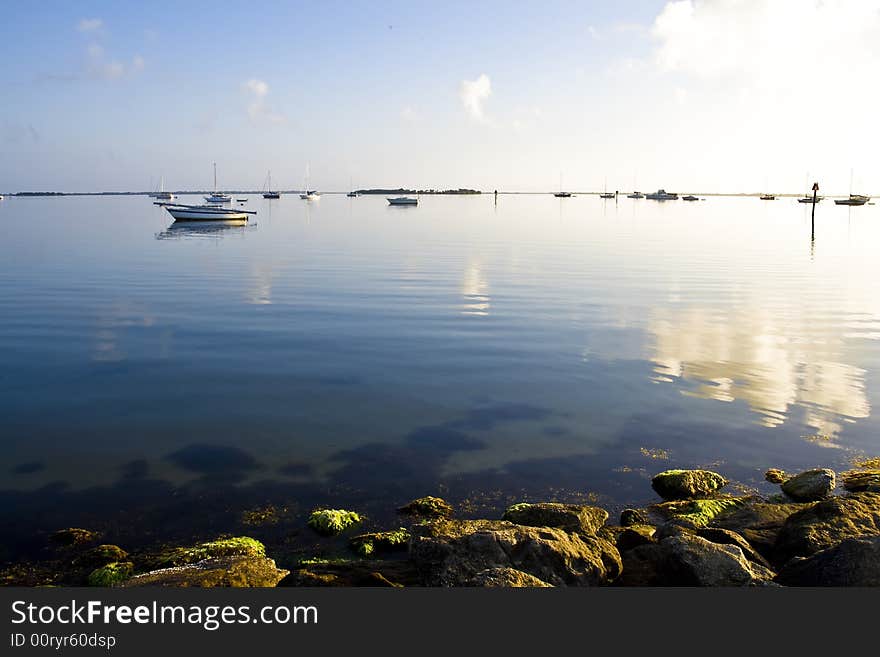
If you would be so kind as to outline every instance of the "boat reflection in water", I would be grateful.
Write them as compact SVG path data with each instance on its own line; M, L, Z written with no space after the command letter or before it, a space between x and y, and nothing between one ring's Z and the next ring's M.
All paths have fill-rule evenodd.
M242 233L248 228L255 228L256 224L245 219L230 219L228 220L206 221L201 220L195 221L177 220L166 229L156 235L156 239L175 239L197 237L219 238L231 234Z

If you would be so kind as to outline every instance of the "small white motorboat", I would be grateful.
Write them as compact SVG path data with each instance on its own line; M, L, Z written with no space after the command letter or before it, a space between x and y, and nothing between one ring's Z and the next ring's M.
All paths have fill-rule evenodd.
M313 190L307 190L300 194L300 198L304 200L318 200L320 197L320 192Z
M678 200L679 197L677 193L673 193L667 192L661 188L657 192L653 193L648 193L646 196L647 199L654 200Z
M645 195L637 191L635 191L632 193L627 195L627 198L634 199L644 199Z
M175 220L184 221L210 221L247 220L249 215L255 215L257 212L237 209L223 208L212 205L192 205L172 204L157 202L153 204L164 207Z
M0 201L4 200L4 196L2 195L0 195Z
M406 197L397 197L393 198L387 198L388 203L391 205L402 205L400 206L408 205L418 205L418 198Z

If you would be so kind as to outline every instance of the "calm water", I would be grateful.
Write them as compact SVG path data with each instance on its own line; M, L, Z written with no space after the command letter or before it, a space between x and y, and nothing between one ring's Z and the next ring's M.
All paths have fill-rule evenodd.
M314 204L290 195L274 202L252 195L247 207L260 213L247 227L182 228L145 197L8 198L0 203L0 418L0 541L9 553L39 544L45 531L86 522L135 541L234 530L243 509L271 502L285 507L290 528L315 504L345 504L365 510L378 522L413 495L442 494L474 514L497 510L515 498L578 499L589 493L610 507L652 499L649 476L666 467L712 465L744 485L768 491L761 474L768 467L846 466L855 457L880 453L877 413L880 366L880 207L818 207L815 242L811 244L809 208L790 200L713 198L697 203L512 196L423 197L419 208L390 208L382 197L325 196Z

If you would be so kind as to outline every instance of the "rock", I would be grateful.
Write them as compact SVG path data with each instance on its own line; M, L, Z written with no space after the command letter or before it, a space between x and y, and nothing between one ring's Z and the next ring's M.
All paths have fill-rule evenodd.
M707 496L719 490L728 483L726 479L717 473L705 470L669 470L657 474L652 480L652 488L665 500L684 499Z
M728 513L746 503L750 498L744 498L724 497L726 498L682 500L665 502L653 505L649 508L662 516L679 524L694 528L704 527L716 518Z
M361 522L362 518L358 513L340 509L320 509L311 513L307 523L310 527L318 533L326 536L330 536L338 534L350 527Z
M637 586L641 587L658 586L668 586L672 584L666 578L664 571L664 549L656 542L639 546L622 553L622 572L620 576L615 582L615 586Z
M643 525L648 524L648 516L641 510L628 508L621 511L620 521L620 525L625 527L633 525Z
M409 541L410 535L409 531L405 528L400 528L394 531L368 533L352 537L350 540L351 547L362 556L368 556L376 552L388 552L406 549Z
M781 485L782 491L792 499L796 501L804 502L821 500L826 498L830 495L836 484L834 470L822 468L805 471L788 479Z
M228 556L207 559L186 565L162 569L134 576L121 584L126 587L151 586L212 588L217 587L273 587L290 572L277 568L274 560L263 556Z
M412 501L397 509L398 513L404 515L417 516L425 518L440 518L451 517L454 511L453 507L440 497L426 496Z
M850 471L846 472L841 475L843 487L847 490L853 492L869 491L874 492L880 492L880 470L874 469L870 470L864 470Z
M523 588L532 587L551 587L551 585L529 574L522 571L507 567L497 567L488 569L478 572L469 582L470 586L488 587Z
M624 528L618 535L616 541L617 550L622 553L636 547L654 542L655 527L647 525L634 525Z
M739 586L752 585L773 580L774 573L765 567L748 560L738 546L717 544L700 537L691 535L682 535L665 539L660 544L663 551L663 562L664 576L672 585L697 586Z
M691 523L674 519L663 523L658 526L653 537L655 541L661 541L666 538L674 536L680 536L684 534L695 534L697 527Z
M521 503L509 507L505 512L502 519L518 525L537 527L555 527L571 532L577 532L589 535L595 535L598 529L604 524L608 517L608 513L603 509L597 507L582 505L554 503Z
M476 520L470 521L439 520L412 527L410 558L419 570L425 583L430 586L465 586L478 573L489 568L506 567L521 570L553 586L570 585L587 586L607 584L619 576L621 569L620 555L615 546L599 537L567 532L558 528L522 526L505 521Z
M771 483L778 484L782 484L788 479L788 475L782 470L774 468L771 468L765 472L765 480Z
M722 544L735 545L741 549L745 557L751 561L769 569L771 565L764 557L751 546L745 538L733 531L721 528L708 527L699 529L695 535L715 543Z
M238 537L222 538L212 541L198 544L191 547L178 547L162 553L156 561L157 565L181 566L198 562L212 558L236 556L265 557L265 548L263 544L255 539L245 536Z
M835 546L818 552L807 558L793 558L779 572L776 579L778 583L788 586L880 586L880 535L867 538L849 538Z
M128 579L131 575L134 569L133 563L129 562L112 562L94 570L88 575L88 586L94 586L107 587L116 585Z
M793 514L812 505L794 503L774 504L753 500L747 500L744 504L713 520L710 526L731 530L741 535L760 553L766 558L772 560L775 544L779 533L786 520Z
M295 569L278 583L278 587L299 586L344 587L393 587L416 586L421 583L418 573L409 560L333 560L311 559L300 563L300 567Z
M820 551L832 547L848 538L863 538L880 535L880 493L862 492L833 498L817 503L789 516L778 535L774 550L774 555L780 564L796 556L808 557Z
M127 552L116 545L104 544L88 550L77 557L74 561L75 567L88 567L95 568L115 562L124 562L128 556Z
M54 544L61 547L78 546L96 541L100 537L99 533L80 528L69 528L56 531L50 535L49 540Z

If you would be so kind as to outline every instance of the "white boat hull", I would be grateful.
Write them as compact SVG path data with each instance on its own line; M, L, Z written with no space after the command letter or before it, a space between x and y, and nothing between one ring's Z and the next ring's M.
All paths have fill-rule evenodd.
M418 199L410 198L387 198L388 203L391 205L418 205Z
M166 209L176 221L214 221L247 220L250 213L248 212L209 207L184 207L166 206Z

